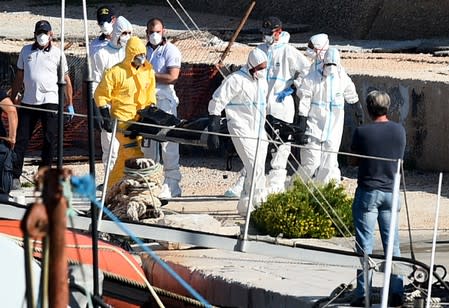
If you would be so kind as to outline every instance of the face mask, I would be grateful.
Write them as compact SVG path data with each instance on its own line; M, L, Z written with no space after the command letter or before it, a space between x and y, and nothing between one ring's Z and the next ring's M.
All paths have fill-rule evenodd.
M261 79L266 79L266 75L267 71L266 69L261 69L263 70L259 70L255 72L254 73L253 75L254 79L258 80Z
M271 45L272 44L274 43L274 39L273 35L265 35L264 38L264 42Z
M41 47L46 46L49 42L50 37L45 33L41 33L43 34L39 34L36 38L36 41Z
M150 34L148 38L151 45L155 46L159 45L162 41L162 37L160 33L154 32Z
M337 66L333 65L327 65L329 66L324 66L323 73L323 75L327 77L328 76L330 76L336 74L338 70L337 71Z
M146 58L145 55L139 55L141 56L136 56L133 61L134 65L138 67L144 64Z
M105 22L100 26L101 32L105 35L110 35L112 32L113 31L113 27L112 23L106 22Z
M317 55L314 49L312 49L308 47L307 48L305 52L305 55L310 58L314 59L318 56Z
M119 41L120 45L123 47L125 47L127 42L130 39L131 35L129 34L125 34L127 35L121 35Z

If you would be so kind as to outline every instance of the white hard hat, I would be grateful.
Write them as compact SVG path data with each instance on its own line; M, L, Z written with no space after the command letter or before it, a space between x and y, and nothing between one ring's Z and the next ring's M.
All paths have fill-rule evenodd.
M331 47L333 48L329 48L324 57L324 65L329 64L333 64L337 66L340 66L340 56L339 52L337 48Z
M247 63L250 68L253 68L260 64L268 61L267 57L265 53L265 52L258 48L255 48L249 53Z

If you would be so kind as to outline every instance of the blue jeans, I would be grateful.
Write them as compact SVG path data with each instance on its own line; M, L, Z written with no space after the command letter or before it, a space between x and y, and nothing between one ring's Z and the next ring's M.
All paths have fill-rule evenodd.
M371 254L373 250L375 225L377 220L381 237L384 253L386 253L387 249L391 216L392 202L393 192L386 192L378 190L369 190L361 187L357 187L352 207L352 211L354 222L357 245L356 246L358 253L362 253ZM397 294L402 295L404 291L403 286L403 280L401 276L395 275L391 275L390 282L390 294ZM357 270L357 280L356 297L362 297L365 295L365 284L363 270ZM398 232L398 220L396 224L394 239L393 256L400 256L400 252ZM369 287L371 287L372 271L369 271Z

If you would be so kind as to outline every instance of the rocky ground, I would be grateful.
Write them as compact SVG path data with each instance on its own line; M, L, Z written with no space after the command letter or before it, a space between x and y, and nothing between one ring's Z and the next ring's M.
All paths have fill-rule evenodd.
M348 47L348 43L337 37L331 38L332 42L337 43L345 50L351 51L342 54L343 63L349 73L383 76L393 76L406 79L436 80L449 83L449 57L436 57L431 54L400 54L363 52L372 50L366 47L369 42L353 42L352 47ZM162 17L165 21L171 37L180 39L178 43L182 50L184 58L190 61L216 61L227 44L208 35L201 38L200 44L183 39L185 28L176 15L169 8L154 6L126 6L115 3L116 11L128 18L134 25L136 34L144 38L144 25L148 19L155 16ZM0 34L0 51L17 52L32 36L34 24L39 19L48 19L53 25L55 33L60 33L60 7L47 5L41 6L31 6L24 0L0 1L0 18L2 22L2 30ZM225 171L225 162L223 158L205 157L204 153L190 154L181 156L181 172L183 176L181 184L184 196L205 195L221 195L234 182L238 175L239 166L238 162L232 171ZM434 224L434 211L437 200L438 173L406 171L407 196L402 199L403 206L406 198L410 211L412 229L432 229ZM66 42L72 42L67 52L84 53L82 41L84 28L82 20L82 11L80 7L68 6L66 12L67 19L65 24ZM219 15L203 14L189 12L197 25L203 30L222 28L235 29L240 19ZM439 229L444 230L449 229L449 192L448 185L444 184ZM227 63L241 64L245 62L246 56L250 47L237 44L231 49L231 55L226 59ZM344 184L352 195L356 186L356 170L352 168L344 168L342 172L345 177ZM90 38L96 36L98 29L94 20L95 7L89 6L88 11L89 20L88 25ZM303 46L312 33L299 33L292 36L292 42ZM67 164L77 174L86 174L88 170L87 163ZM262 21L255 19L250 19L245 27L257 29ZM401 211L401 228L406 228L406 210ZM26 166L26 176L31 177L37 166ZM103 173L102 164L97 164L98 183ZM397 42L386 46L395 46ZM205 48L202 53L200 48Z

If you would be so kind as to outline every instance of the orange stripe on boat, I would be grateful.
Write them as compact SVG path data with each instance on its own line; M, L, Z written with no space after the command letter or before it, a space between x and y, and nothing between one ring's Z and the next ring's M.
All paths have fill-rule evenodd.
M145 288L146 286L144 279L145 275L141 266L137 261L134 256L121 248L100 240L98 242L98 256L99 268L106 274L141 287ZM92 241L90 237L78 233L70 230L66 230L66 248L68 261L75 263L88 264L92 264ZM20 220L0 220L0 233L4 234L18 241L23 242L23 233L20 228ZM34 256L41 258L41 243L36 240Z

